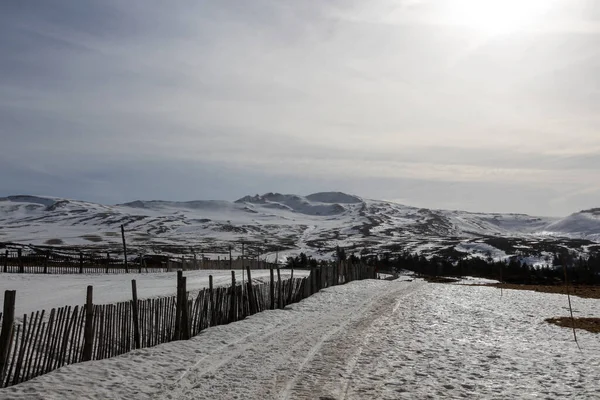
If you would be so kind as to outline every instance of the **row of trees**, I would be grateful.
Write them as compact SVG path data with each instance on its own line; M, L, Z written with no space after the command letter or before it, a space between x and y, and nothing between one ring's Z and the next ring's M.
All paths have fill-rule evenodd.
M336 248L337 260L377 266L380 271L398 271L402 269L410 270L420 274L435 276L472 276L500 280L507 283L524 284L560 284L564 283L566 269L568 282L577 284L600 285L600 254L593 254L586 258L576 257L572 253L557 254L553 256L551 265L533 266L515 256L501 261L494 260L490 257L484 258L477 257L435 256L428 258L422 255L405 252L397 254L386 253L381 255L357 256L353 254L347 255L344 249ZM318 261L302 253L295 257L288 257L287 267L304 268L317 267L326 261Z

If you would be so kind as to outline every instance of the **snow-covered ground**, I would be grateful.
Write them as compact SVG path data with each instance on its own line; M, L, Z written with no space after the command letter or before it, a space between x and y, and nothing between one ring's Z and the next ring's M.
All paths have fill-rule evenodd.
M85 304L87 285L94 285L94 303L101 304L131 300L131 280L135 279L139 299L171 295L176 294L176 271L167 273L127 274L97 274L83 275L67 274L55 275L33 274L0 274L0 294L7 290L16 290L16 315L20 317L25 313L69 305L73 306ZM213 276L213 286L226 286L231 284L231 270L198 270L196 271L185 271L187 290L192 292L209 286L209 275ZM264 282L270 280L270 270L252 270L253 281ZM306 270L294 270L294 277L307 276L310 272ZM290 270L281 269L282 280L290 277ZM242 270L236 270L236 278L237 282L242 282ZM0 296L0 309L2 309L4 298Z
M600 391L600 343L598 336L584 331L578 331L581 353L573 341L571 331L543 322L546 317L567 315L566 299L563 295L507 290L502 295L494 288L457 285L430 284L422 281L381 281L369 280L330 288L284 310L266 311L236 323L207 329L190 341L181 341L141 350L111 359L72 365L25 383L0 391L0 397L15 399L380 399L470 398L503 399L573 398L582 399L598 398ZM573 298L573 305L577 316L593 316L598 313L598 300Z

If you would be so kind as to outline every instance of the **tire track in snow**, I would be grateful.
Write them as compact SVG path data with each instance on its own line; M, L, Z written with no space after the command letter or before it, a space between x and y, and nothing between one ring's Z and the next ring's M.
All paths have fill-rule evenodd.
M356 366L363 351L365 344L375 332L371 328L375 322L383 319L387 321L397 310L400 304L406 297L407 286L398 286L392 292L386 291L372 299L361 307L359 313L353 313L351 317L333 331L327 331L310 349L298 369L293 372L292 377L288 379L283 390L277 398L284 399L313 399L319 397L341 399L346 397L353 371ZM413 286L408 290L410 295L417 287ZM396 300L398 295L402 296L400 300Z

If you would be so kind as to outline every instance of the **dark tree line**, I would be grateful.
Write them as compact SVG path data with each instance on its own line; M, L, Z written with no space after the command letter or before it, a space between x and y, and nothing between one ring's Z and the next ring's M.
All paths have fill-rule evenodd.
M550 265L536 266L528 264L517 256L510 257L506 260L498 261L488 256L487 258L460 256L449 256L445 257L436 255L428 258L422 255L405 252L397 254L386 253L378 255L363 255L347 254L344 249L337 247L336 252L336 260L355 264L360 263L377 267L378 271L399 271L403 269L430 276L447 276L452 277L469 276L500 280L507 283L522 284L542 284L551 285L564 283L564 269L566 268L568 282L575 284L600 285L600 253L591 254L587 258L579 257L567 252L554 254ZM305 268L317 267L328 262L318 261L302 253L295 257L288 257L287 267Z

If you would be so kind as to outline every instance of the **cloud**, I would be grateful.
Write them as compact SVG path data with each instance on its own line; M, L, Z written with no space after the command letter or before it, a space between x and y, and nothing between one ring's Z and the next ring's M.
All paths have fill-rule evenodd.
M66 1L0 3L0 139L9 150L0 175L5 191L47 190L46 181L56 182L61 191L114 201L127 197L161 197L165 192L152 186L159 176L170 180L170 196L177 198L197 193L182 189L193 176L175 173L183 169L201 175L218 173L223 184L204 179L214 197L234 197L239 174L249 173L250 181L267 191L290 187L290 180L327 191L325 184L355 189L367 196L404 197L402 185L418 181L430 191L410 200L443 207L447 184L473 185L489 191L489 185L522 189L525 185L547 194L550 187L568 187L577 197L557 206L546 200L540 207L544 213L567 213L579 196L592 203L584 188L596 186L600 149L597 110L600 105L600 82L595 76L599 60L598 9L593 2L560 2L565 10L550 17L562 27L483 40L467 30L436 16L437 1L329 2L216 2L92 1L85 5ZM471 205L481 211L495 204L489 197ZM529 208L528 199L522 198L508 212ZM398 182L396 194L389 192L389 182Z

